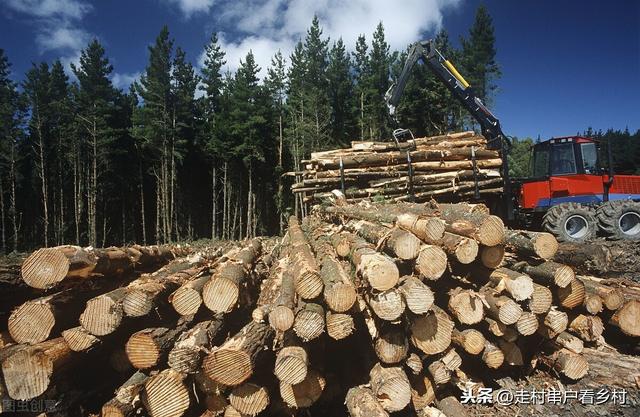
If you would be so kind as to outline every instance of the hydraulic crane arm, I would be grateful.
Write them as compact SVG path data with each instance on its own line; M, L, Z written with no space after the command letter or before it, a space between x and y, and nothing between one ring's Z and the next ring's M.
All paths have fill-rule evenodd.
M499 121L475 94L469 84L449 61L438 51L433 40L414 43L410 49L403 69L396 83L392 84L385 96L390 115L394 116L397 105L402 95L412 69L417 62L422 60L453 95L476 120L480 124L483 134L487 140L489 149L501 149L507 151L510 147L510 142L502 130Z
M403 92L412 69L419 60L423 61L452 94L476 120L480 124L482 133L487 140L487 148L501 151L503 164L502 169L502 175L504 180L503 193L507 220L512 220L514 215L507 155L511 147L511 142L503 132L499 121L475 94L469 84L450 62L438 51L433 40L428 40L414 43L410 49L403 69L396 83L392 84L385 96L390 115L395 118L395 111Z

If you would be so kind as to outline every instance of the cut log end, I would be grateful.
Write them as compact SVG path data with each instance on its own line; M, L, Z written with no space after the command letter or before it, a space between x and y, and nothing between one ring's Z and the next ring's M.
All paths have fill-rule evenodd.
M480 252L480 259L482 264L486 267L492 269L498 268L502 263L504 259L505 255L505 249L503 245L496 245L494 246L483 246Z
M524 336L528 336L534 334L538 328L539 325L537 316L533 313L524 311L516 323L516 328L520 334Z
M477 233L479 242L486 246L493 246L498 245L504 242L505 238L504 223L498 216L489 215L482 223L479 227Z
M407 357L409 348L408 341L403 331L399 329L392 328L382 334L374 343L374 349L380 361L386 364L395 364L400 362Z
M374 366L370 372L370 380L372 391L384 409L389 412L399 411L405 408L409 403L411 399L411 387L408 379L403 369L399 367L384 367L379 363Z
M142 398L143 403L151 416L158 417L177 417L182 415L189 408L190 404L189 390L184 384L182 376L178 373L172 370L166 370L148 379L145 383Z
M356 291L354 286L344 283L338 283L329 288L325 288L324 297L328 307L333 311L340 313L348 311L354 304L356 300Z
M233 407L243 415L254 416L266 409L269 404L269 395L266 388L252 383L245 383L233 389L229 397L229 401Z
M313 299L317 297L321 294L324 285L322 280L318 272L314 270L313 271L309 270L310 271L305 271L300 274L296 274L296 278L294 283L296 291L300 296L302 298L306 300Z
M451 343L452 330L454 325L448 315L440 310L436 310L426 315L420 316L415 319L411 325L411 341L415 346L427 354L436 354L444 351Z
M55 248L43 248L37 250L28 257L23 263L21 270L22 278L26 284L34 288L41 289L47 289L62 281L66 276L69 270L70 262L63 252Z
M615 312L611 318L610 323L614 325L627 335L636 337L640 337L640 300L629 300L620 309Z
M282 398L286 404L293 408L307 408L314 404L320 397L325 388L326 382L324 378L319 373L312 369L309 369L305 378L301 383L293 385L282 382L280 382L280 393Z
M215 350L205 357L203 365L206 375L213 380L223 385L230 386L236 386L246 381L253 373L253 367L250 356L244 351L220 348Z
M274 373L279 380L292 385L300 383L306 378L309 363L307 353L304 348L297 346L287 346L280 350L277 355L274 369Z
M117 329L121 322L124 314L121 303L115 301L109 297L100 296L89 300L84 311L80 317L80 324L91 333L97 336L103 336L111 333Z
M171 303L177 313L181 315L192 315L197 313L202 303L202 298L199 291L186 286L183 286L174 292L171 298Z
M388 414L382 406L377 400L373 393L369 388L363 387L354 387L347 392L346 399L346 405L351 417L388 417Z
M354 321L352 315L343 313L334 313L328 312L326 318L326 322L327 332L328 336L335 340L340 340L345 338L349 336L353 333L355 326Z
M268 318L270 326L276 330L284 332L292 328L295 320L295 316L291 308L284 306L277 306L270 312Z
M554 256L558 249L558 242L556 238L551 233L542 232L537 234L533 241L533 245L534 251L536 255L543 259L550 259Z
M137 369L147 369L157 364L160 357L161 353L153 337L145 331L135 333L130 337L125 346L125 350L132 365Z
M399 280L400 275L397 266L390 258L374 252L374 253L364 255L361 257L360 268L361 273L373 288L379 291L384 291L393 288Z
M71 349L76 352L84 352L88 350L99 343L100 343L100 339L99 339L90 333L80 326L74 328L68 329L62 332L62 336Z
M13 311L8 320L8 330L13 340L19 343L27 343L32 344L41 342L47 339L55 324L55 317L49 305L45 303L36 303L28 301L21 305Z
M122 303L122 307L125 314L130 317L141 317L147 315L152 309L154 305L154 296L149 292L135 288L134 290L128 291Z
M484 318L484 309L481 297L476 293L474 291L458 289L454 291L449 300L448 307L450 312L457 318L460 323L467 324L473 324L478 323Z
M204 286L202 296L204 304L207 308L215 313L225 313L231 311L238 301L239 293L239 289L237 284L228 279L220 277L210 279Z
M424 245L421 249L416 261L416 269L419 274L426 279L431 280L437 280L442 276L446 269L448 264L447 261L447 255L440 247L433 245Z

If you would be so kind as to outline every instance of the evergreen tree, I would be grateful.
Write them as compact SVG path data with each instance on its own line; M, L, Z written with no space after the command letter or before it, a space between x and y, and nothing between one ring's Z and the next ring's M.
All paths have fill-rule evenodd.
M373 91L371 110L371 138L382 138L386 136L390 133L389 118L384 98L386 92L390 86L390 66L393 59L390 53L390 48L385 39L384 28L381 21L377 26L373 36L372 45L369 57L370 68L371 72L371 87Z
M149 163L151 171L155 179L156 198L155 221L155 236L157 242L166 242L171 239L173 214L171 210L171 170L175 161L172 152L172 125L171 120L172 98L172 60L173 40L169 39L168 27L164 25L153 46L149 47L149 62L144 73L141 77L140 82L136 84L136 92L142 99L142 105L133 112L134 124L132 132L143 152L150 159Z
M354 76L355 82L354 91L357 102L357 108L359 135L360 140L364 140L366 135L371 136L368 126L371 126L371 119L369 116L371 103L373 94L370 62L368 54L368 46L364 35L360 35L357 40L356 45L356 50L353 54L354 60Z
M501 73L495 58L496 54L494 29L492 19L484 5L480 5L476 13L475 20L469 32L469 40L462 39L464 63L468 80L478 96L485 104L490 104L496 89L495 80L500 77Z
M29 125L29 138L35 164L35 173L39 182L39 194L41 205L43 246L47 247L49 243L49 220L50 216L49 207L49 157L52 141L50 133L50 78L49 65L42 62L39 66L34 65L27 73L23 86L24 91L29 103L31 114Z
M24 101L17 90L17 86L10 78L10 63L2 48L0 50L0 204L1 250L5 251L10 248L13 252L18 250L18 236L19 226L16 205L17 171L16 163L18 147L18 143L22 138L24 115ZM8 240L12 241L10 246Z
M115 137L112 127L112 117L114 109L115 92L110 79L113 68L105 54L105 50L95 38L81 53L79 66L72 65L72 69L78 80L79 87L76 99L78 107L77 119L78 125L78 133L83 141L88 158L87 202L88 242L90 246L96 246L98 242L97 231L97 213L99 204L104 202L102 184L108 174L110 158ZM103 230L106 230L106 216L103 216Z
M329 93L331 108L331 137L336 145L343 146L348 143L356 135L355 104L353 100L353 81L350 73L351 65L350 58L346 51L345 46L341 38L333 44L329 56L329 64L327 70L327 74L329 86Z

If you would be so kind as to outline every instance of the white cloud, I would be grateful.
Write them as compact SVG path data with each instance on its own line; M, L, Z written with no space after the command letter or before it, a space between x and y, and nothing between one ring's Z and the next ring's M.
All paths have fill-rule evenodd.
M185 17L188 18L197 13L208 13L213 4L215 0L165 0L171 3L177 5Z
M126 73L119 73L115 72L112 77L112 82L115 87L120 89L127 90L132 83L139 80L142 72Z
M36 41L39 46L41 52L52 50L68 49L78 51L87 45L92 36L89 33L81 29L69 27L61 27L57 28L47 28L42 30L42 32L36 35Z
M442 25L442 13L444 9L457 6L462 0L404 0L400 3L387 0L299 0L295 1L281 0L238 0L230 4L226 4L222 16L222 21L231 21L235 30L243 31L242 35L231 41L225 41L225 33L221 34L221 44L227 55L226 60L230 70L234 71L251 48L261 69L261 77L265 74L272 57L279 48L287 58L290 54L297 41L304 38L314 15L318 16L325 37L329 36L333 42L341 36L349 50L353 50L358 36L364 33L370 43L372 34L380 20L385 28L385 36L392 49L402 50L411 43L421 40L425 32L437 31Z
M74 0L6 0L6 5L15 11L41 18L47 18L56 17L66 19L79 19L92 9L92 6L82 1Z
M53 50L60 50L70 54L62 60L72 61L79 55L79 51L91 40L91 34L78 26L78 22L88 13L92 10L92 5L82 0L7 0L6 5L14 11L32 18L36 33L35 41L41 53Z

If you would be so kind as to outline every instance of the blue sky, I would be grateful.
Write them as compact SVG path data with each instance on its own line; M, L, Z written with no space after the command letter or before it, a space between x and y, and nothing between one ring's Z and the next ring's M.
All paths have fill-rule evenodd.
M318 14L325 31L333 40L342 35L348 47L353 48L357 34L366 33L369 39L378 21L383 20L389 42L394 48L403 49L408 43L432 36L439 27L446 28L455 44L468 31L480 0L293 0L118 0L100 1L78 0L1 0L0 5L0 48L4 48L13 66L13 77L19 81L32 62L61 58L65 64L76 61L80 51L93 36L104 44L114 68L114 84L124 88L143 71L147 60L147 47L154 39L163 24L168 24L172 35L196 65L200 65L202 50L212 31L220 31L230 70L235 69L250 47L264 70L277 48L288 54L309 25L313 15ZM498 59L503 75L497 82L499 91L491 107L500 119L507 134L523 137L547 137L573 134L590 126L596 129L619 128L640 129L640 1L511 1L485 0L485 4L494 20L497 42Z

